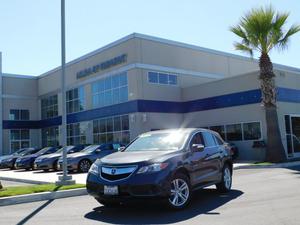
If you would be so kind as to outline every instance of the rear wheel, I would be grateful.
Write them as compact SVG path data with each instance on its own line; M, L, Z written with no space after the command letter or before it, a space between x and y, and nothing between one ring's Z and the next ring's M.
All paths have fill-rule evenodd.
M91 162L89 160L85 159L84 159L80 161L78 165L78 168L79 172L88 172L89 168L90 170Z
M192 192L189 179L186 175L179 173L174 176L171 181L171 186L170 195L168 199L167 200L167 205L172 209L181 209L187 206L190 201Z
M216 184L217 190L221 193L225 193L230 191L231 190L232 180L232 173L230 168L228 164L225 164L222 171L222 181L220 183Z

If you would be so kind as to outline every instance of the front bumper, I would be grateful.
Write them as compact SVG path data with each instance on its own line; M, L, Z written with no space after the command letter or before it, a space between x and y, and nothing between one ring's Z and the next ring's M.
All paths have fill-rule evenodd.
M41 161L39 162L35 162L34 164L34 168L37 169L53 169L53 163L50 161L44 161L46 162Z
M78 170L78 163L75 162L73 163L68 162L67 167L67 169L71 171L76 170ZM60 162L62 161L58 162L58 170L62 170L63 168L62 162Z
M0 165L0 168L13 168L14 164L14 161L2 161Z
M15 165L16 169L28 169L32 168L32 163L30 162L26 162L28 161L24 162L20 161L22 162L16 162Z
M89 194L98 199L104 199L123 201L127 201L141 199L159 199L167 197L170 195L170 182L171 176L168 171L161 171L156 173L148 174L138 174L137 175L135 171L132 175L125 179L116 181L108 181L102 178L99 174L89 173L87 177L87 183L86 187ZM111 186L118 186L118 195L104 195L104 185Z

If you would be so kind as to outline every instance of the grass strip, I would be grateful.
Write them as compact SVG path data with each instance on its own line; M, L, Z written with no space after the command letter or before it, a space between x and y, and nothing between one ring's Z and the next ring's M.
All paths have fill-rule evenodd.
M251 165L265 166L272 165L275 163L267 162L257 162Z
M67 190L86 187L86 185L84 184L76 184L72 185L58 186L54 184L43 184L39 185L19 186L8 187L4 187L4 188L0 190L0 198L2 197L6 197L20 195L37 193L46 192L51 192L63 190Z

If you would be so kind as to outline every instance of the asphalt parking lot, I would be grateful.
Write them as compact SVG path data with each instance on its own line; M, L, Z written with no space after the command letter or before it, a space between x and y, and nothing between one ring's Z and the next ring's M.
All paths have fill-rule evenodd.
M300 188L300 166L287 169L244 169L235 171L234 178L233 189L229 194L223 195L219 195L213 188L197 191L194 196L191 204L186 210L175 212L169 211L156 204L149 204L143 203L139 205L116 208L106 208L98 204L94 199L89 196L85 196L38 202L16 205L12 206L0 207L0 224L10 225L11 224L128 224L186 224L190 225L197 224L248 225L265 225L269 224L276 225L282 224L295 225L300 225Z

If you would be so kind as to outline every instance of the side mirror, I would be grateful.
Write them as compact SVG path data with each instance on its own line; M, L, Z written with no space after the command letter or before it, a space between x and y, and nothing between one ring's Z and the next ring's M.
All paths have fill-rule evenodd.
M123 146L121 147L120 148L119 146L118 151L124 151L125 149L125 147Z
M192 150L196 152L199 151L199 152L204 150L205 146L201 144L193 144L192 146Z
M96 149L95 151L96 153L100 153L101 151L101 149Z

